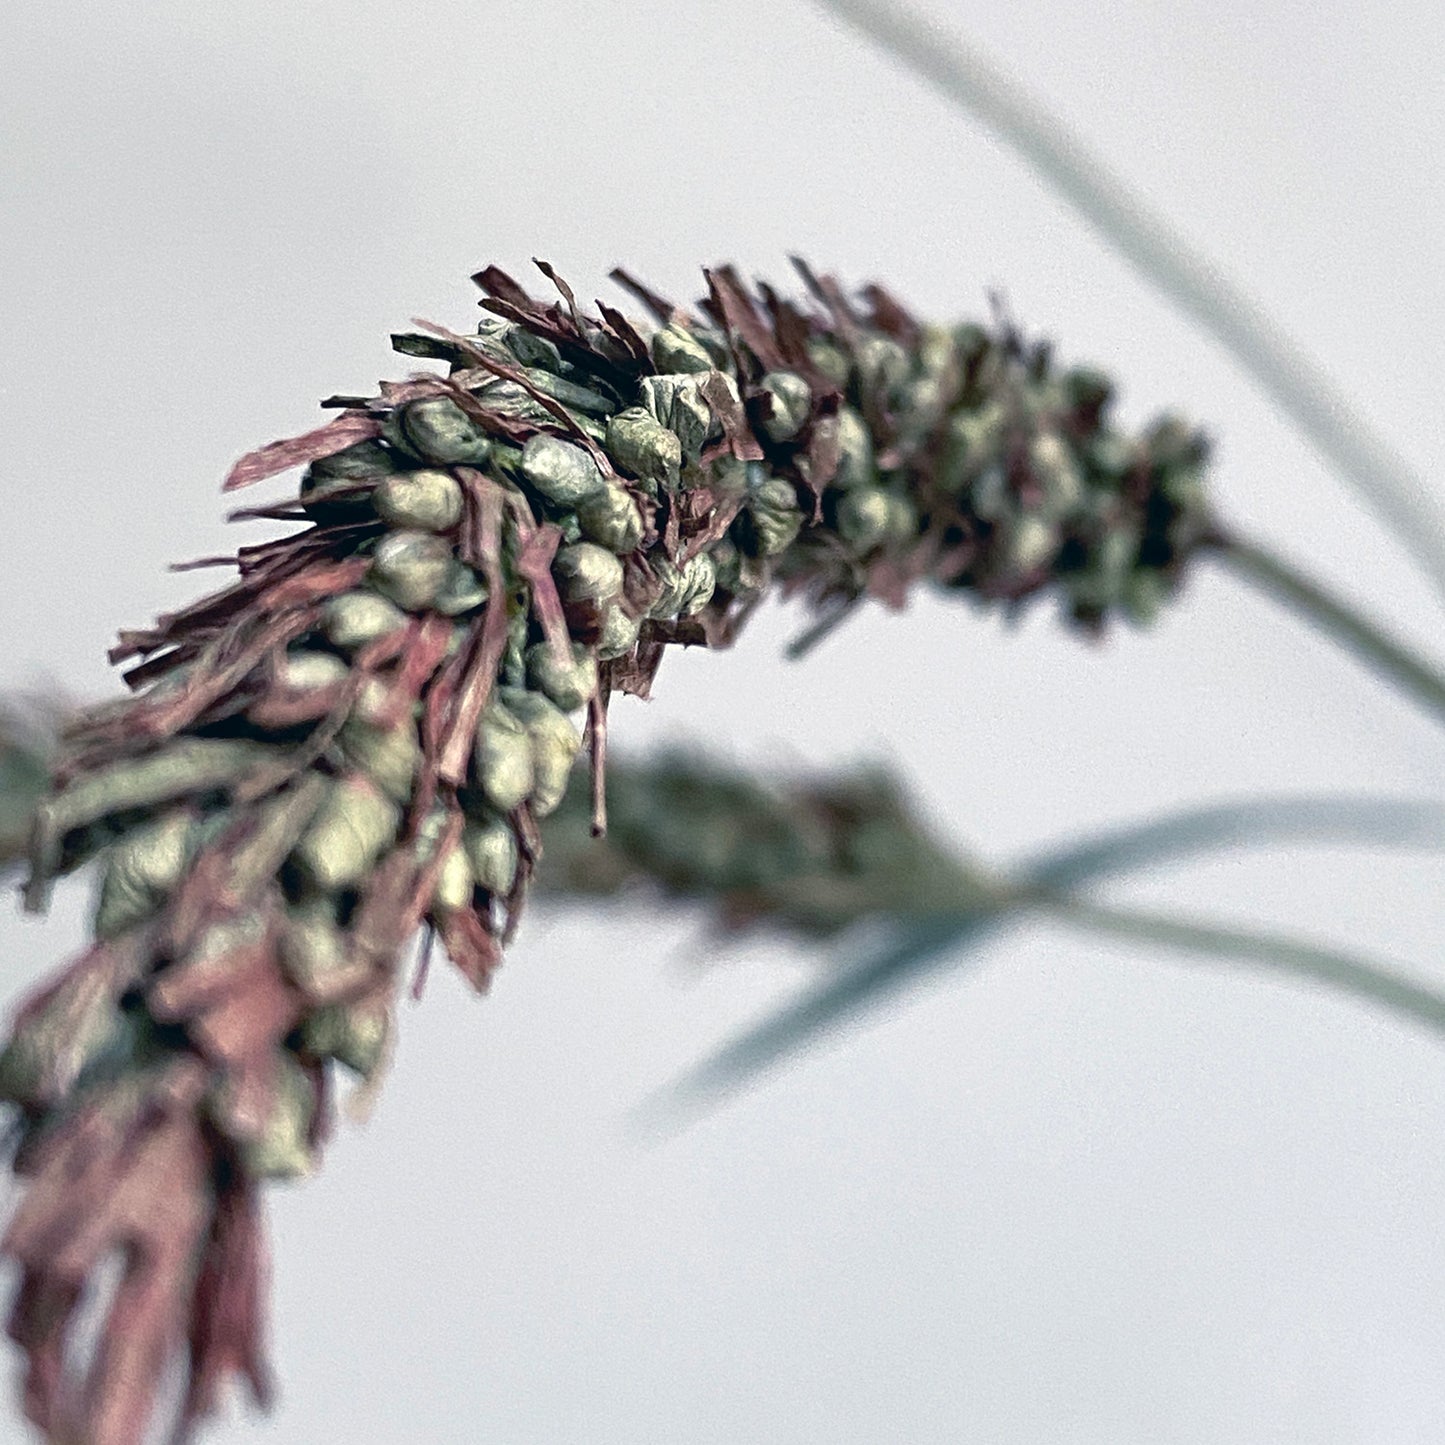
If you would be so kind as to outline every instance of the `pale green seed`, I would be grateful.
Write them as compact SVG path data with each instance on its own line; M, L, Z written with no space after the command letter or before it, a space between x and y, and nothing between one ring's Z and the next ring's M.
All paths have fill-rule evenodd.
M698 373L710 371L715 363L706 347L687 329L675 323L670 323L661 327L651 338L650 347L653 360L661 373Z
M432 911L440 917L461 911L470 905L476 880L460 838L448 851L442 861L431 903Z
M605 445L613 460L626 472L647 484L676 488L682 462L682 448L678 437L643 407L633 407L617 413L608 420Z
M764 375L760 384L772 399L771 413L761 424L768 437L779 442L790 440L797 435L807 421L812 406L812 394L807 382L794 372L775 371Z
M352 652L393 633L406 624L405 614L390 601L376 592L359 590L341 594L327 600L322 615L322 630L334 645Z
M412 794L414 781L422 760L422 750L416 727L410 715L391 727L381 728L353 713L342 726L336 740L347 763L358 772L365 774L389 797L399 804L407 803Z
M623 585L623 567L618 557L604 547L587 541L560 548L553 561L552 571L560 594L565 601L603 603L619 595Z
M400 819L400 809L369 778L353 773L333 783L291 857L306 877L323 892L332 892L357 884L365 878L383 851L393 842Z
M448 581L453 557L450 545L443 538L427 532L407 530L389 533L377 544L369 577L373 586L407 611L418 611L428 608Z
M249 1178L296 1178L310 1174L313 1164L310 1142L310 1129L315 1106L314 1088L308 1075L287 1051L281 1051L277 1063L270 1114L257 1132L244 1134L237 1142L242 1166ZM227 1101L224 1096L232 1091L225 1089L218 1107L222 1128L226 1129Z
M280 961L288 977L308 996L323 997L337 984L357 971L350 958L344 934L337 925L334 907L330 899L307 899L290 910L280 941Z
M344 682L349 675L349 668L346 662L333 654L309 649L299 649L286 653L277 664L277 680L284 689L294 692L307 692Z
M598 659L604 661L612 660L626 655L632 651L640 634L641 620L630 617L619 604L614 603L609 609L604 620L598 643Z
M543 640L528 648L525 655L527 681L531 688L544 694L566 712L574 711L584 705L596 691L598 683L597 661L595 656L586 646L575 642L570 644L570 658L566 661L559 659L551 643Z
M505 821L498 819L482 824L468 824L463 834L463 845L471 873L479 887L496 896L508 896L514 884L518 862L518 849L513 830Z
M379 517L393 526L429 532L445 532L456 526L462 517L463 499L460 486L452 476L441 470L425 469L387 477L378 484L371 497Z
M489 592L485 582L471 567L453 557L445 580L432 602L433 609L447 616L458 616L478 608L488 600Z
M553 702L536 692L523 689L503 689L503 696L507 705L524 725L532 743L535 780L532 802L533 814L542 818L556 809L565 794L582 741L580 733L572 722Z
M318 1058L337 1060L364 1079L370 1079L384 1060L391 1031L390 1009L383 1000L369 998L348 1003L330 1005L311 1011L302 1026L302 1041L306 1051Z
M177 812L136 830L109 849L105 875L99 895L93 928L97 938L113 937L156 912L181 877L196 842L196 821L186 812Z
M520 466L523 476L541 494L559 507L573 508L604 489L605 482L593 457L583 448L548 434L540 433L530 437L522 450Z
M401 432L408 445L423 458L440 465L480 465L486 461L490 446L487 436L455 400L448 397L431 397L409 403L402 410L400 420Z
M630 553L640 544L644 529L644 523L637 503L622 486L610 483L600 492L580 503L577 508L577 516L584 535L618 555Z
M525 801L534 786L534 777L531 742L521 722L498 701L493 700L484 712L479 724L474 751L474 761L477 784L488 804L499 813L508 813Z

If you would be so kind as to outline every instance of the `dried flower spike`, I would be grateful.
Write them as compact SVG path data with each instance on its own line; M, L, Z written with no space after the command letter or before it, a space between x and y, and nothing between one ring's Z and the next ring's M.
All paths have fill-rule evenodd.
M586 708L591 759L600 773L610 693L647 694L668 643L726 645L769 589L804 595L828 621L869 595L897 606L918 580L1010 605L1046 593L1089 629L1120 613L1145 618L1210 533L1197 479L1207 451L1201 437L1170 418L1133 437L1110 424L1107 387L1091 372L1061 370L1010 326L923 327L876 286L857 307L834 281L803 272L812 300L798 306L719 267L697 314L670 306L618 273L652 310L654 325L583 317L560 281L561 303L542 304L495 267L478 275L489 317L473 338L435 329L396 338L398 350L447 362L447 374L413 374L302 437L261 448L232 469L229 489L305 465L297 506L267 511L313 525L238 554L239 581L119 643L135 698L86 715L67 732L34 836L29 899L40 904L52 879L99 857L106 871L92 947L21 1008L0 1064L0 1088L20 1113L17 1170L28 1186L2 1246L23 1270L9 1329L30 1360L25 1409L40 1427L103 1445L138 1445L164 1365L190 1342L182 1436L210 1407L223 1376L240 1372L265 1397L258 1180L309 1170L329 1127L329 1080L337 1065L369 1077L382 1058L405 943L424 925L476 988L484 988L518 919L541 849L537 820L560 805L582 736L570 716ZM87 1279L118 1250L131 1262L94 1357L79 1374L63 1363L65 1335Z

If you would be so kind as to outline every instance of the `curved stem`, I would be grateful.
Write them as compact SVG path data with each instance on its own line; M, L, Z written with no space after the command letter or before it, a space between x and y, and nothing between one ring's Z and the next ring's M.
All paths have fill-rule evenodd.
M1445 1033L1445 997L1384 965L1335 949L1308 945L1283 936L1188 920L1144 910L1109 907L1075 895L1027 886L1015 894L1018 904L1050 915L1070 926L1133 942L1153 944L1281 972L1293 977L1312 980L1367 1000L1438 1033Z
M1211 549L1240 576L1353 653L1373 671L1431 713L1438 721L1445 722L1445 677L1435 663L1389 636L1378 623L1264 546L1222 532L1214 538Z
M1325 373L1254 300L1160 216L1156 214L1073 133L958 36L889 0L818 0L824 10L856 27L1002 140L1143 276L1210 333L1289 417L1297 429L1357 492L1445 596L1445 549L1440 511L1431 504L1427 482L1365 421Z

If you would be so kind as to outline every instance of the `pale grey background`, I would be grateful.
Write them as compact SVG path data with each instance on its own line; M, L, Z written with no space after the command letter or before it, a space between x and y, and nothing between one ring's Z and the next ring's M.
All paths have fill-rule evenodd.
M273 1193L280 1410L265 1423L232 1417L213 1441L687 1445L913 1442L1403 1442L1445 1439L1445 1047L1330 996L1035 930L802 1061L670 1144L639 1149L623 1128L629 1106L802 981L806 959L759 944L708 970L695 916L535 914L483 1003L443 973L405 1018L400 1060L369 1127L344 1129L318 1181ZM724 258L780 279L791 249L856 281L879 276L925 315L975 315L998 284L1021 319L1118 373L1133 418L1176 403L1208 421L1219 441L1216 486L1229 514L1347 584L1423 643L1439 639L1439 610L1387 540L1226 362L973 125L801 0L623 4L9 1L0 112L0 262L4 685L54 678L85 697L115 689L102 657L110 635L196 593L163 566L267 534L222 527L218 478L241 450L315 424L317 398L397 373L385 336L417 314L463 326L475 314L471 270L547 257L591 297L619 261L673 294L696 295L698 264ZM670 659L653 705L619 704L613 735L637 748L685 730L745 761L830 763L881 755L903 770L949 835L1003 857L1057 832L1174 802L1272 787L1439 790L1440 735L1330 650L1217 573L1203 570L1156 631L1084 647L1042 610L1017 629L926 597L905 618L871 611L796 669L778 658L796 618L773 611L732 655ZM1432 0L1341 6L1116 0L1103 7L934 4L1088 135L1147 195L1275 309L1417 465L1437 475L1444 337L1445 12ZM1310 929L1443 974L1439 860L1266 851L1166 872L1117 893ZM0 917L9 996L75 946L85 901L72 889L48 923Z

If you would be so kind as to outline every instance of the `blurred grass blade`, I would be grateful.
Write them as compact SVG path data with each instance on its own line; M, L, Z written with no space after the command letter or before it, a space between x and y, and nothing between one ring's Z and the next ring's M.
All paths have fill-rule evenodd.
M1041 887L1074 888L1108 877L1178 861L1231 847L1287 843L1300 844L1438 848L1445 845L1445 803L1386 797L1339 798L1283 795L1192 807L1094 833L1078 841L1052 847L1021 860L1012 871L1014 877Z
M1001 139L1121 255L1220 343L1291 420L1317 451L1354 489L1445 596L1445 529L1426 480L1367 423L1323 370L1291 339L1278 322L1138 196L1058 120L956 34L889 0L818 0L823 9L858 29Z
M644 1108L646 1116L676 1121L699 1112L799 1052L802 1048L944 967L959 968L978 963L980 951L1006 926L1019 923L1042 898L1059 899L1063 890L1228 847L1282 842L1438 848L1445 844L1445 805L1405 799L1278 797L1189 808L1126 825L1046 850L1023 861L1000 887L991 907L980 904L954 916L896 922L893 936L875 953L828 976L791 1003L712 1054ZM1356 993L1368 992L1361 981L1373 965L1343 966L1356 961L1276 939L1273 960L1279 967L1290 948L1303 973L1307 954L1317 956L1316 977ZM1405 991L1391 997L1396 1008L1412 1001L1420 1017L1440 1000L1377 970L1382 991L1386 980ZM1215 929L1219 943L1249 937Z
M1031 905L1066 924L1110 937L1204 955L1214 960L1235 962L1325 984L1333 989L1367 1001L1438 1034L1445 1034L1445 996L1389 967L1348 952L1301 942L1284 936L1183 919L1159 913L1100 905L1069 895L1034 889L1029 895Z

